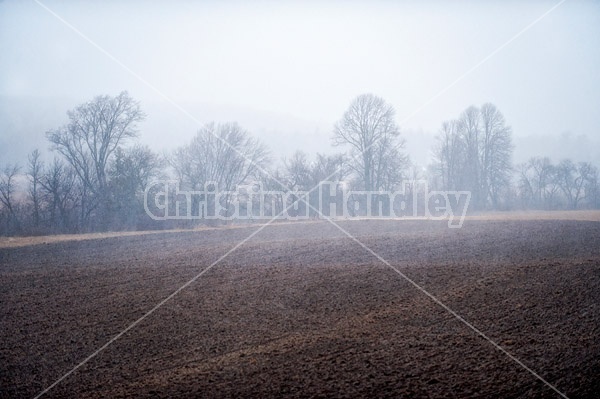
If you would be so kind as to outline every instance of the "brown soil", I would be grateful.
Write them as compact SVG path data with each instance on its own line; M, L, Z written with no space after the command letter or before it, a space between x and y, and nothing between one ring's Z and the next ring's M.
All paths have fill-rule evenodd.
M190 229L175 229L162 231L161 230L139 231L113 232L74 234L62 234L43 236L11 237L0 237L0 249L42 244L47 244L68 241L93 240L97 239L138 235L190 232ZM575 210L571 211L519 211L497 212L486 212L478 214L471 214L465 217L466 220L567 220L590 221L600 221L600 210ZM242 223L216 227L208 227L202 226L194 228L194 231L202 231L218 229L224 229L254 227L258 228L261 224ZM275 224L280 225L291 223L286 221L276 221ZM294 221L295 225L308 221ZM404 218L405 221L410 218Z
M45 397L486 397L558 397L557 393L331 224L324 222L278 224L265 228L48 391ZM467 220L462 229L448 229L445 221L340 221L340 225L395 267L569 397L594 397L600 390L600 222L553 220ZM68 372L255 231L254 227L107 237L0 249L0 397L33 397Z

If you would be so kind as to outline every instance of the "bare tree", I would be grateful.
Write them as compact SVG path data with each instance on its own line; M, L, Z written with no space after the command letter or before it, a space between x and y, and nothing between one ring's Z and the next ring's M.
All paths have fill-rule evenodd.
M298 190L310 190L313 183L312 172L312 167L305 152L300 151L296 151L289 160L283 160L285 170L284 174L285 178L284 182L289 186L286 188L293 191Z
M289 186L289 190L296 191L309 192L308 198L304 198L304 202L308 200L310 204L308 211L310 215L316 217L318 214L316 210L319 206L319 185L325 181L335 183L339 183L343 181L348 171L346 164L346 157L342 154L335 154L329 155L317 153L314 161L309 161L307 155L301 151L297 151L290 160L283 161L285 168L283 175L284 180ZM300 200L294 195L294 201Z
M437 138L437 143L434 149L434 156L437 172L441 179L442 188L449 190L457 190L463 187L464 173L464 169L466 161L466 152L465 143L460 134L457 120L453 120L444 122Z
M280 213L290 204L284 204L284 197L282 193L287 193L288 191L296 189L288 179L288 177L285 173L285 161L283 167L275 167L268 173L262 175L261 178L262 187L267 191L275 192L271 197L272 197L274 203L272 209L272 216L278 215ZM245 197L240 197L240 199L244 199L249 202L244 205L240 203L240 206L245 206L245 210L248 210L254 204L250 204L250 199L247 194ZM286 186L282 189L282 182Z
M139 103L132 99L127 92L122 92L117 97L100 96L68 112L69 122L66 126L48 132L47 136L54 149L61 153L73 168L82 183L84 195L82 209L82 217L86 217L98 205L108 208L107 175L107 168L112 155L119 146L125 141L136 136L136 123L144 119L144 115L140 108Z
M511 138L511 129L506 125L504 117L494 105L488 103L479 108L472 106L466 109L457 120L444 122L437 138L438 142L434 150L437 173L441 176L443 188L447 190L471 190L474 205L480 208L491 207L498 208L502 192L508 191L510 183L511 169L511 157L513 149Z
M235 123L219 124L210 123L201 128L189 144L178 148L172 155L169 161L174 168L183 187L193 190L203 190L207 184L216 184L219 191L232 191L239 185L247 183L251 180L261 181L263 172L269 162L269 155L266 146L256 139L250 136L248 132ZM192 209L198 209L198 197L194 196Z
M0 175L0 203L5 208L6 212L5 221L6 221L5 230L9 235L19 231L20 227L19 215L17 211L17 202L15 198L15 194L17 190L17 179L20 168L17 164L13 165L6 165L3 171Z
M39 150L35 149L28 157L28 175L30 180L29 193L33 208L32 213L33 224L36 229L40 226L41 199L40 192L40 179L42 178L43 168L43 163L40 158L41 156Z
M576 165L571 160L567 159L560 162L556 169L555 177L557 184L562 191L567 201L569 208L574 209L578 208L582 200L588 198L588 196L593 197L595 192L594 183L597 179L597 170L590 162L581 162Z
M312 164L310 168L310 178L312 186L307 188L310 190L320 182L328 179L333 182L339 182L344 180L348 172L347 159L343 154L333 154L329 155L318 153L317 152L315 161Z
M369 191L381 189L385 186L392 185L398 176L394 173L405 166L407 159L401 151L405 143L400 138L399 129L394 120L395 114L393 107L385 102L382 98L369 94L363 94L354 99L340 121L334 126L333 145L350 145L352 158L349 164L361 179L364 189Z
M388 137L377 143L377 150L375 181L374 188L378 190L392 190L398 187L402 182L405 177L405 172L410 164L408 156L403 153L404 141L392 137Z
M585 197L589 207L593 209L600 209L600 185L599 172L597 167L590 165L590 168L588 172L586 177L585 190Z
M466 185L463 189L471 190L472 196L472 202L478 207L482 207L483 196L481 190L481 177L479 151L480 153L479 144L481 131L480 130L480 113L478 108L474 106L469 106L461 115L458 121L460 134L464 142L466 158L463 168L463 179Z
M501 191L510 185L511 159L513 148L511 137L511 128L507 126L504 117L493 104L487 103L481 107L482 136L480 140L480 151L479 156L481 189L485 197L490 199L493 208L498 208L500 195Z
M548 157L533 157L527 162L519 166L519 190L524 206L529 208L544 209L552 209L556 204L554 203L556 194L558 190L558 186L555 179L556 169Z
M111 207L112 215L116 220L112 223L118 228L134 228L144 214L143 207L143 194L151 179L159 177L163 162L158 155L151 151L148 146L136 145L127 149L117 148L114 159L110 162L108 174L110 178Z
M572 209L577 209L580 199L583 194L583 189L585 181L584 176L581 175L576 165L571 160L567 159L559 163L556 169L556 176L555 176L557 183L565 196L568 203L568 207Z
M39 181L42 190L46 198L49 228L54 232L76 231L76 227L73 220L77 209L80 205L81 200L77 193L77 176L71 165L66 165L60 160L56 158L54 160L44 172Z
M248 132L235 123L219 124L210 123L201 128L190 144L181 147L176 150L170 160L182 183L192 189L199 189L209 182L218 184L220 190L230 191L240 184L245 182L250 178L258 178L261 172L269 161L269 155L266 146L259 141L251 137Z
M343 181L348 171L346 164L346 157L342 154L335 154L329 155L317 153L314 161L309 161L307 155L301 151L296 151L289 160L284 160L285 173L285 177L284 181L288 183L291 190L302 190L306 191L311 190L326 179L333 182Z
M109 168L109 174L111 181L121 186L127 187L135 192L143 192L152 179L158 177L163 165L163 160L147 146L137 144L132 147L124 149L118 148L112 161Z

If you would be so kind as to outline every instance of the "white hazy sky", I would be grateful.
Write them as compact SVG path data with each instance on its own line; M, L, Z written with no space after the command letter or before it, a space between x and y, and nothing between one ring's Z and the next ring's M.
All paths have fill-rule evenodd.
M493 102L503 112L516 137L557 136L566 132L600 140L600 2L567 0L450 89L413 115L421 106L500 47L558 3L557 1L363 2L353 1L263 2L59 1L41 0L42 3L167 96L188 109L201 123L225 117L242 121L255 111L264 118L248 127L271 139L278 129L289 132L286 140L299 136L299 140L287 146L310 149L328 146L332 126L355 96L368 91L382 97L395 107L403 131L434 135L443 121L457 117L467 106ZM142 141L154 141L165 147L194 135L196 123L169 105L160 96L34 1L0 1L0 96L7 98L38 98L80 103L100 94L116 94L124 89L141 102L150 116L142 128ZM168 125L187 130L165 132ZM16 134L17 130L0 132L5 137ZM164 116L151 115L164 108ZM269 126L268 115L273 117L273 126Z

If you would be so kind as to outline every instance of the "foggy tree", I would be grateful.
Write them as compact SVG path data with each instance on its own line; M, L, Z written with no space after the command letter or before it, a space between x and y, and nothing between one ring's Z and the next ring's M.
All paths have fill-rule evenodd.
M11 234L20 231L20 225L19 216L17 208L18 205L15 196L17 189L17 179L20 168L17 164L13 165L6 165L0 176L0 204L4 207L5 229L6 233Z
M558 165L553 165L549 158L534 157L520 167L519 182L519 189L523 204L527 208L546 209L550 210L560 208L577 209L584 203L591 208L598 208L598 168L588 162L581 162L576 164L569 159L562 160Z
M418 198L424 196L424 191L422 188L421 182L426 180L427 176L426 168L418 164L411 162L407 174L407 181L406 179L403 188L406 198L406 205L408 208L413 207L414 203L413 198L417 197ZM417 208L419 205L417 202Z
M143 203L143 195L147 186L153 178L159 177L162 164L162 160L146 146L136 145L132 147L124 149L120 147L115 151L115 155L109 166L108 174L110 178L111 208L119 228L134 228L144 214Z
M592 191L593 189L590 183L594 182L597 178L597 168L589 162L580 162L577 166L577 170L578 178L582 180L582 187L577 200L588 200L593 193ZM590 189L589 191L586 189Z
M585 194L584 188L586 183L594 174L593 167L590 163L582 162L576 165L570 160L567 159L560 162L556 169L556 180L568 203L569 208L573 209L577 209L581 200Z
M354 99L340 121L334 126L333 145L350 145L352 156L349 165L357 174L361 180L364 190L373 191L395 184L406 162L406 156L401 152L404 142L400 138L399 129L394 120L395 114L393 107L380 98L371 94L363 94Z
M232 190L238 185L245 182L250 178L259 178L262 170L266 167L269 161L268 148L235 123L219 124L210 123L201 128L189 144L178 148L171 157L171 163L178 175L180 180L185 186L195 190L202 189L207 182L217 183L219 190L226 191Z
M151 180L159 175L163 164L163 160L147 146L137 144L132 147L123 149L119 147L115 153L115 156L109 169L111 180L121 180L120 185L129 187L136 192L144 191Z
M498 208L500 195L501 191L509 186L510 182L510 173L512 168L511 159L513 148L511 137L511 128L507 126L504 117L493 104L487 103L481 107L482 133L480 148L481 188L484 196L490 199L494 209Z
M44 172L39 181L41 187L46 199L47 209L50 229L54 232L76 231L76 228L71 221L75 218L75 213L78 206L80 206L80 199L77 194L77 177L75 172L70 165L66 165L60 160L56 158L54 160Z
M67 113L69 118L69 123L62 127L48 132L47 136L54 149L62 154L75 171L83 186L82 218L86 218L97 206L101 206L104 213L108 212L107 168L112 155L119 146L125 141L136 136L136 123L144 120L144 115L140 108L139 103L130 97L127 92L122 92L115 97L105 96L99 96Z
M285 176L285 184L287 184L289 189L293 191L300 190L310 190L313 182L311 166L306 153L300 151L296 151L289 160L284 160Z
M292 190L301 190L308 191L313 189L322 181L327 180L333 182L338 182L343 180L347 173L346 158L341 154L328 155L317 153L314 161L309 161L307 155L301 151L296 151L290 160L284 161L286 181L289 182L289 188Z
M434 158L437 168L437 172L441 179L442 188L449 190L457 190L463 187L463 169L466 163L466 152L465 143L462 139L458 126L458 121L454 120L444 122L438 136L436 137L437 143L434 149Z
M305 199L309 201L312 207L308 211L310 215L317 216L317 211L319 204L319 185L324 181L336 183L343 181L348 170L346 163L346 157L342 154L335 154L329 155L317 153L314 161L309 161L307 155L301 151L296 151L290 160L284 160L284 181L291 191L298 191L309 192L309 198ZM294 197L295 202L298 197Z
M536 178L533 176L531 167L529 162L517 165L516 169L518 173L518 194L520 201L522 207L527 209L530 208L535 208L540 206L541 201L538 197L536 186Z
M346 157L342 154L338 154L328 155L317 153L315 161L312 163L310 173L312 182L307 190L316 189L309 193L309 199L312 206L309 210L309 215L316 217L320 216L318 211L328 213L328 208L322 208L319 199L320 192L317 188L322 182L329 182L335 185L335 189L339 195L346 187L340 184L345 178L348 170L346 162Z
M571 160L563 160L557 165L555 178L558 185L564 194L570 208L575 209L577 205L579 194L583 185L583 180L575 178L576 171L576 167Z
M310 169L310 174L313 186L308 188L309 190L325 179L334 182L339 182L344 180L348 171L347 160L343 154L336 154L328 155L317 153L316 158Z
M479 153L480 140L480 116L479 109L472 105L463 112L458 121L459 130L465 146L465 163L463 167L463 179L466 184L464 188L472 192L472 200L476 207L481 207L482 198L480 161Z
M396 140L390 136L377 143L377 156L374 188L378 190L390 191L398 187L403 181L405 177L405 171L408 167L410 163L407 155L403 153L404 141Z
M284 200L282 192L286 193L292 189L292 186L284 170L285 167L276 167L269 171L269 173L263 174L262 173L260 181L265 191L275 192L273 200L275 203L273 209L273 216L277 215L283 211L289 204L284 204ZM282 183L284 184L285 188L282 188Z
M588 172L585 184L585 196L589 207L593 209L600 209L600 188L599 171L597 167L591 166Z
M525 206L540 209L552 209L554 206L555 194L557 193L558 187L555 181L555 168L548 157L534 157L520 167L519 178L519 190Z
M33 212L32 218L34 227L39 227L40 223L41 202L40 183L40 179L42 178L43 170L43 163L40 158L40 152L36 149L28 156L28 176L30 180L29 193L32 202Z
M239 185L246 183L250 180L262 180L263 171L269 163L269 154L265 145L253 137L236 123L218 124L210 123L202 127L190 143L179 148L173 153L169 160L176 172L180 183L185 189L196 190L205 190L205 185L215 183L219 191L232 191ZM192 209L198 209L198 199L195 195Z
M473 106L466 109L457 120L444 122L438 135L434 155L436 170L442 182L443 190L466 190L471 191L473 204L478 208L482 209L488 206L498 209L502 193L508 191L510 184L512 151L511 130L506 124L504 117L493 104L486 103L480 109Z

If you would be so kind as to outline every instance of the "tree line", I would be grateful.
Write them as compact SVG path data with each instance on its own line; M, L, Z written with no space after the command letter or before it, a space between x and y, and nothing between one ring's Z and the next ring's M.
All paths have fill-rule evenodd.
M0 235L20 235L168 228L174 224L150 219L143 208L144 190L155 179L176 179L182 189L200 190L209 182L217 183L219 190L230 191L243 184L260 182L264 188L289 192L310 190L323 180L342 182L349 189L377 192L401 189L403 183L412 180L427 180L430 189L469 191L473 194L470 210L553 209L600 209L600 186L597 167L587 162L576 164L568 159L555 164L547 157L536 157L521 165L512 165L512 130L497 107L490 103L467 108L457 119L443 122L438 135L431 164L425 169L412 164L404 149L405 142L395 121L395 109L381 98L370 94L363 94L354 99L335 126L330 140L339 153L310 155L300 151L278 162L267 146L236 123L210 123L200 128L190 142L182 145L169 154L159 154L139 142L137 126L145 117L139 102L123 92L116 96L99 96L67 112L68 123L45 133L55 158L49 163L43 162L37 149L32 151L24 165L6 165L0 173Z

